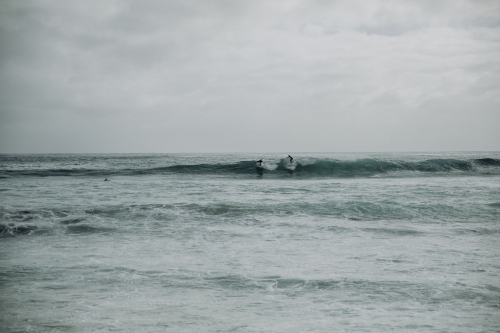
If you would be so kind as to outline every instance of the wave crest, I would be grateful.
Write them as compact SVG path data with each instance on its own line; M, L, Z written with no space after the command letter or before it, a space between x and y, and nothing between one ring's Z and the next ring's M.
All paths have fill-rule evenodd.
M265 162L259 167L255 161L241 161L236 163L218 164L198 164L174 165L162 167L150 168L96 169L56 169L6 170L0 171L0 178L21 177L48 177L52 176L61 177L67 176L88 177L136 176L141 175L167 175L171 174L188 175L252 176L259 175L275 176L275 177L291 175L302 177L322 177L345 178L384 176L388 177L395 176L469 175L480 174L500 174L500 159L485 158L465 160L453 159L432 159L420 161L388 160L366 158L355 160L309 159L302 161L298 160L290 164L286 158L276 162Z

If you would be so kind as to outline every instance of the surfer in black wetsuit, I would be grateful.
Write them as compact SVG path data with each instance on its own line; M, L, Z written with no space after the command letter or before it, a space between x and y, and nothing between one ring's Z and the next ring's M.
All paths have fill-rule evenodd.
M109 181L106 177L104 181Z
M292 158L289 154L288 157L290 159L290 163L294 162L293 161L293 156Z
M258 165L261 166L263 161L262 159L261 159L256 162L260 164Z

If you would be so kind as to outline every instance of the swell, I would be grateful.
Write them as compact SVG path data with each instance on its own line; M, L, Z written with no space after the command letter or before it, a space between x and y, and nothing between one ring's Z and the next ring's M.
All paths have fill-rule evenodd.
M220 164L190 164L150 168L126 168L92 169L81 168L73 169L34 169L12 170L0 170L0 178L24 177L97 177L156 175L199 175L244 176L266 175L276 177L292 175L302 177L322 177L345 178L384 176L417 176L450 175L500 174L500 159L486 158L462 160L458 159L432 159L420 161L386 160L365 158L352 161L328 159L319 159L295 162L292 164L284 159L277 162L264 162L260 167L253 161L241 161L236 163Z
M44 228L56 225L73 232L88 231L92 229L80 226L86 226L125 229L129 227L134 228L148 223L166 225L170 223L200 221L225 224L244 223L258 224L274 220L289 221L295 217L300 221L314 219L329 221L351 221L361 232L382 235L415 236L422 234L411 228L403 228L395 221L424 221L461 223L482 218L486 222L495 220L497 209L489 204L465 204L447 205L440 202L427 203L424 209L419 205L387 200L377 200L373 202L362 200L326 200L322 202L295 201L291 202L259 201L218 203L173 203L100 205L91 207L66 207L62 208L52 207L20 210L0 207L0 233L27 234L33 231L39 233ZM500 229L490 223L455 229L461 233L498 234ZM355 224L364 221L394 221L396 224L389 228ZM114 225L120 220L119 226Z

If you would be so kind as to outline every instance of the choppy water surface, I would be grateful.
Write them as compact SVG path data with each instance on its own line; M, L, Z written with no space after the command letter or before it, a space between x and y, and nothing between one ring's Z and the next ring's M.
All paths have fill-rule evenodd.
M93 331L180 332L377 332L398 331L427 332L500 332L500 153L442 153L430 154L296 154L293 165L281 154L247 155L0 155L0 327L2 332L85 332ZM257 167L255 160L264 158L263 167Z

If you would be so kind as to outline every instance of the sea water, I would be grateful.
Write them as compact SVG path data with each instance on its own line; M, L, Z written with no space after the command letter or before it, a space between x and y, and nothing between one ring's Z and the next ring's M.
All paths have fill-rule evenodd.
M423 332L500 332L500 153L356 154L296 154L291 164L284 154L16 155L0 155L0 332L13 332ZM254 161L263 158L262 167Z

